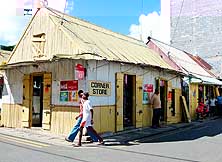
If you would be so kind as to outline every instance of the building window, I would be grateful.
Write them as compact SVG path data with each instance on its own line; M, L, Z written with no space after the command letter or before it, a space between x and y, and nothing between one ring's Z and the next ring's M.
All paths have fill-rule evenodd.
M34 54L34 57L37 58L43 57L44 55L45 49L44 51L45 45L45 33L40 33L42 34L33 35L32 42L32 50Z

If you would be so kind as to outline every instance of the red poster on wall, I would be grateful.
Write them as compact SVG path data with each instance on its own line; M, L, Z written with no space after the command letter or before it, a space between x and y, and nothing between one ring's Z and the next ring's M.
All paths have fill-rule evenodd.
M75 67L75 78L79 80L83 80L85 75L85 69L83 65L79 64L78 63Z
M168 92L168 101L172 101L172 92Z
M153 84L145 84L144 87L144 92L153 92Z
M78 80L71 80L69 81L61 81L60 84L60 91L77 91L78 89Z

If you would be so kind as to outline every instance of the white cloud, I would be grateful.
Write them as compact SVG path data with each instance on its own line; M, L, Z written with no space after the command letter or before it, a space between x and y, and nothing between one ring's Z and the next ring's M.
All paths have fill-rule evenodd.
M0 31L0 43L1 41L5 43L5 45L13 45L17 43L18 39L18 38L22 33L23 29L24 31L25 24L26 26L29 18L28 17L14 16L8 16L6 17L0 17L2 24L1 22Z
M66 0L48 0L48 6L50 7L58 10L64 12L64 11L66 4Z
M129 31L130 29L130 33L129 35L135 38L139 39L143 38L141 39L145 42L147 42L147 37L150 36L154 38L164 42L169 43L170 39L170 28L168 23L166 17L154 11L155 12L150 13L146 15L142 14L139 18L139 23L138 25L134 24L131 25Z
M29 16L24 16L21 14L18 15L18 9L29 8L33 8L35 0L1 0L0 11L0 23L1 21L0 30L0 44L8 45L12 45L16 44L23 31L31 17ZM48 6L63 12L66 4L66 0L48 0ZM70 10L72 9L71 7Z
M69 14L74 8L74 2L72 1L68 1L67 0L66 5L65 13Z

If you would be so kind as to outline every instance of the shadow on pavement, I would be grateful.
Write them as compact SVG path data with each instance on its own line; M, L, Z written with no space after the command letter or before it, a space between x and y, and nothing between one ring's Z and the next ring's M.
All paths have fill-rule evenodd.
M197 124L190 128L183 128L173 131L168 132L150 137L144 138L143 138L136 140L139 143L156 143L167 142L186 141L195 140L200 138L207 137L214 137L218 135L222 134L222 118L218 118L220 119L213 120L209 122L204 123L206 122L198 121L202 124ZM162 129L161 127L160 129Z

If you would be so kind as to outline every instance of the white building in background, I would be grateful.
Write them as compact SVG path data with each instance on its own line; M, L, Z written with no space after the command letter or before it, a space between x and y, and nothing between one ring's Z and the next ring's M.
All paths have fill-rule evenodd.
M162 5L161 8L162 12L167 11L168 15L170 12L170 18L171 44L175 47L182 49L190 53L198 55L205 59L209 63L217 70L218 76L222 77L222 45L221 47L222 41L222 31L221 33L222 27L222 0L213 1L211 0L170 0L170 3L167 5ZM165 0L162 0L161 3L165 3Z

